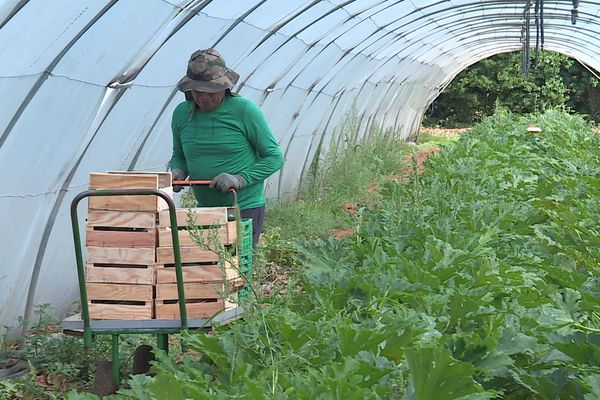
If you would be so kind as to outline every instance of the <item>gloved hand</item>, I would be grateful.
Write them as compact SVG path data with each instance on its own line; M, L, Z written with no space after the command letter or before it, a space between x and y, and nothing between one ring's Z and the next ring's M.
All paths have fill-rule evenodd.
M183 171L179 169L174 169L176 170L172 170L172 179L175 180L184 180L187 176L187 174ZM177 185L173 185L173 191L176 192L180 192L184 187L185 186Z
M231 188L238 190L242 189L245 185L243 178L239 175L234 175L226 173L221 173L214 177L209 187L218 191L223 192L227 192Z

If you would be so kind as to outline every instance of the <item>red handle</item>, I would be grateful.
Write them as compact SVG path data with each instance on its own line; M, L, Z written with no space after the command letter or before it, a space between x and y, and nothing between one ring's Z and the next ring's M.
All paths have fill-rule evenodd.
M210 180L172 180L172 185L186 186L199 185L210 185L212 181Z
M172 180L172 185L186 186L201 185L209 185L213 182L210 180ZM237 205L237 194L234 188L229 188L228 191L232 193L233 197L233 205Z

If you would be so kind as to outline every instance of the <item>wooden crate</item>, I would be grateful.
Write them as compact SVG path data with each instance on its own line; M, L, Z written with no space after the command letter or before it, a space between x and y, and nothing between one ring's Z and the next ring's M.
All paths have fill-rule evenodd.
M184 283L184 289L186 300L186 309L188 318L209 318L218 312L236 305L222 297L227 289L222 281L221 282L203 283ZM155 315L157 319L173 319L180 318L180 313L177 288L177 284L156 284ZM233 291L225 296L230 299L235 300L237 295L237 287L232 286Z
M218 300L195 302L186 302L187 318L210 318L218 312L236 307L236 304L222 299ZM168 304L157 304L155 310L155 319L180 319L180 311L178 303Z
M95 228L100 227L136 228L141 228L152 229L156 227L157 212L151 211L144 212L132 211L121 211L99 210L88 210L87 226Z
M198 230L203 243L210 247L213 245L215 240L224 245L234 244L236 240L236 222L230 222L225 225L218 227L204 227ZM158 227L158 240L159 246L163 247L172 246L173 242L172 237L172 228ZM178 230L179 240L180 246L187 247L191 247L199 245L192 237L190 230L184 228Z
M90 210L88 214L88 223L86 241L88 252L88 263L86 267L86 281L100 283L127 283L148 284L152 285L155 281L155 248L157 244L157 236L156 225L157 213L152 211L145 212L123 211ZM143 250L126 250L130 248L139 248Z
M215 240L224 245L235 244L237 232L235 220L228 222L228 209L224 207L211 207L209 208L180 208L176 210L180 246L188 247L197 246L197 244L192 238L190 232L190 224L194 224L197 228L205 244L209 247L213 246ZM172 246L172 233L170 215L168 211L163 211L159 213L159 244L161 247Z
M152 319L154 311L154 286L156 279L156 248L158 244L158 211L167 208L166 202L157 196L108 196L106 197L90 197L86 234L87 255L86 276L90 314L92 319ZM171 173L132 173L109 172L90 174L90 189L160 189L172 196Z
M127 248L111 247L103 247L87 246L87 264L106 264L113 265L117 264L126 265L134 265L147 266L156 264L156 248L139 248L131 247Z
M132 228L120 228L92 227L86 228L86 246L91 247L136 248L155 248L158 242L156 229Z
M89 188L94 190L103 189L160 189L171 197L173 194L171 183L171 173L119 172L108 172L106 173L94 173L90 174L90 183ZM146 195L142 196L93 196L89 197L89 210L139 211L158 211L168 209L167 203L161 198L157 196Z
M223 225L228 222L227 213L228 213L228 209L224 207L207 207L203 208L178 208L176 211L176 216L178 227L184 227L188 226L189 216L191 216L194 223L198 226L206 226ZM161 211L159 214L159 227L171 227L170 216L169 211Z
M156 269L155 265L134 265L112 264L86 264L86 282L97 283L119 283L140 284L153 285L156 280Z
M90 210L88 214L88 223L86 231L86 245L89 247L109 247L118 248L141 247L156 248L158 241L158 236L156 226L156 221L157 213L150 211L146 212L124 211Z
M154 315L153 285L147 285L124 284L104 283L92 283L90 282L85 284L87 289L89 311L91 319L109 320L114 319L152 319Z
M228 263L224 270L218 263L213 263L211 264L186 264L182 265L183 278L185 283L206 282L221 282L224 280L231 280L240 278L238 270ZM156 269L156 284L169 283L176 283L176 272L173 264L157 264Z
M182 263L198 263L219 262L219 257L217 252L205 249L195 246L189 246L185 247L180 247L180 254ZM156 247L156 264L173 264L175 263L173 247L161 247Z

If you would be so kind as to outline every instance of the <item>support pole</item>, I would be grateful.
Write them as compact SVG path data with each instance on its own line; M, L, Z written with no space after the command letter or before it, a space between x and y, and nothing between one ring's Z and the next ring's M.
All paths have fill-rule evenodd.
M113 334L112 337L112 375L114 386L118 389L120 385L120 368L119 345L119 334Z
M168 354L169 347L168 338L168 334L157 334L157 347L161 350L166 351L164 352Z

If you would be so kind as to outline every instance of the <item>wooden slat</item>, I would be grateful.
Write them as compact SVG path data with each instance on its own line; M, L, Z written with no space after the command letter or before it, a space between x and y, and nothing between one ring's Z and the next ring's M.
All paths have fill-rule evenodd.
M117 247L121 248L136 247L142 247L155 248L157 244L157 234L155 228L147 231L118 231L96 230L92 228L88 228L86 234L86 245L93 247Z
M89 188L93 190L102 189L158 189L158 177L156 174L112 173L91 173Z
M223 276L223 272L220 266L216 265L206 265L204 266L187 266L182 269L184 282L188 283L199 282L221 282L225 279L227 280L239 278L239 274L234 268L225 268L225 276ZM156 272L156 283L177 283L175 268L173 267L163 268L157 267Z
M154 266L149 266L145 268L117 267L102 267L91 265L86 266L86 282L105 283L117 283L140 284L147 284L151 285L155 283L155 277L156 275Z
M184 283L184 289L186 300L195 299L214 299L222 297L225 289L223 282L211 282L207 283ZM177 284L171 283L165 284L156 284L156 300L178 300Z
M155 264L155 248L121 248L99 247L87 247L87 264L119 264L142 265L150 265Z
M237 234L237 225L236 221L229 221L227 225L227 238L226 243L230 244L234 244L236 242Z
M184 283L184 292L187 300L194 299L206 299L221 298L225 293L229 297L245 284L243 278L239 278L228 281L227 287L222 281L216 282L198 282ZM156 292L155 296L156 300L178 300L177 283L162 283L156 285Z
M180 253L183 263L206 262L212 262L219 261L218 255L213 251L207 250L197 247L180 247ZM156 248L156 254L157 264L175 264L173 247L161 247Z
M171 172L164 172L162 173L158 173L159 187L159 189L163 190L169 187L173 188L172 187L172 176Z
M172 173L170 172L136 171L107 171L107 174L112 174L131 175L129 174L138 175L156 175L158 178L158 188L161 189L171 186L172 182Z
M190 211L194 222L198 226L223 225L227 223L227 208L223 207L207 207L205 208L178 208L176 211L177 221L178 227L184 227L188 226L188 222ZM159 213L159 227L171 227L170 216L168 211L163 211Z
M89 198L89 209L100 210L110 210L133 211L151 211L159 209L156 197L148 195L149 196L98 196Z
M172 197L172 187L168 186L163 188L159 188L159 176L155 173L92 173L90 176L90 189L161 189L168 195ZM89 198L89 209L127 211L156 211L163 210L168 208L167 204L163 199L150 195L145 196L93 196Z
M188 318L207 318L211 317L219 311L235 307L234 304L224 300L207 303L190 303L186 304L186 312ZM180 318L179 304L157 304L155 306L155 314L157 319L175 319Z
M231 244L227 226L216 229L207 228L199 230L205 243L216 248L219 245L212 241L216 240L220 243L225 244ZM158 228L159 246L163 247L172 246L172 232L171 228L162 227ZM197 246L197 244L191 237L190 231L184 230L178 230L180 246L189 247Z
M173 198L174 193L172 187L173 186L167 186L169 187L164 187L159 189L166 194L171 198ZM167 210L169 208L167 203L161 198L159 198L158 209L158 211Z
M152 319L154 314L154 307L153 302L148 302L144 305L131 305L109 304L94 304L90 303L88 304L90 316L91 319L102 320L118 320L122 319L131 320L139 320Z
M95 283L86 283L87 294L89 301L98 300L121 301L151 301L153 298L153 285L121 284Z
M152 211L148 212L120 211L94 210L88 211L87 225L90 227L114 227L137 228L155 228L157 213Z

